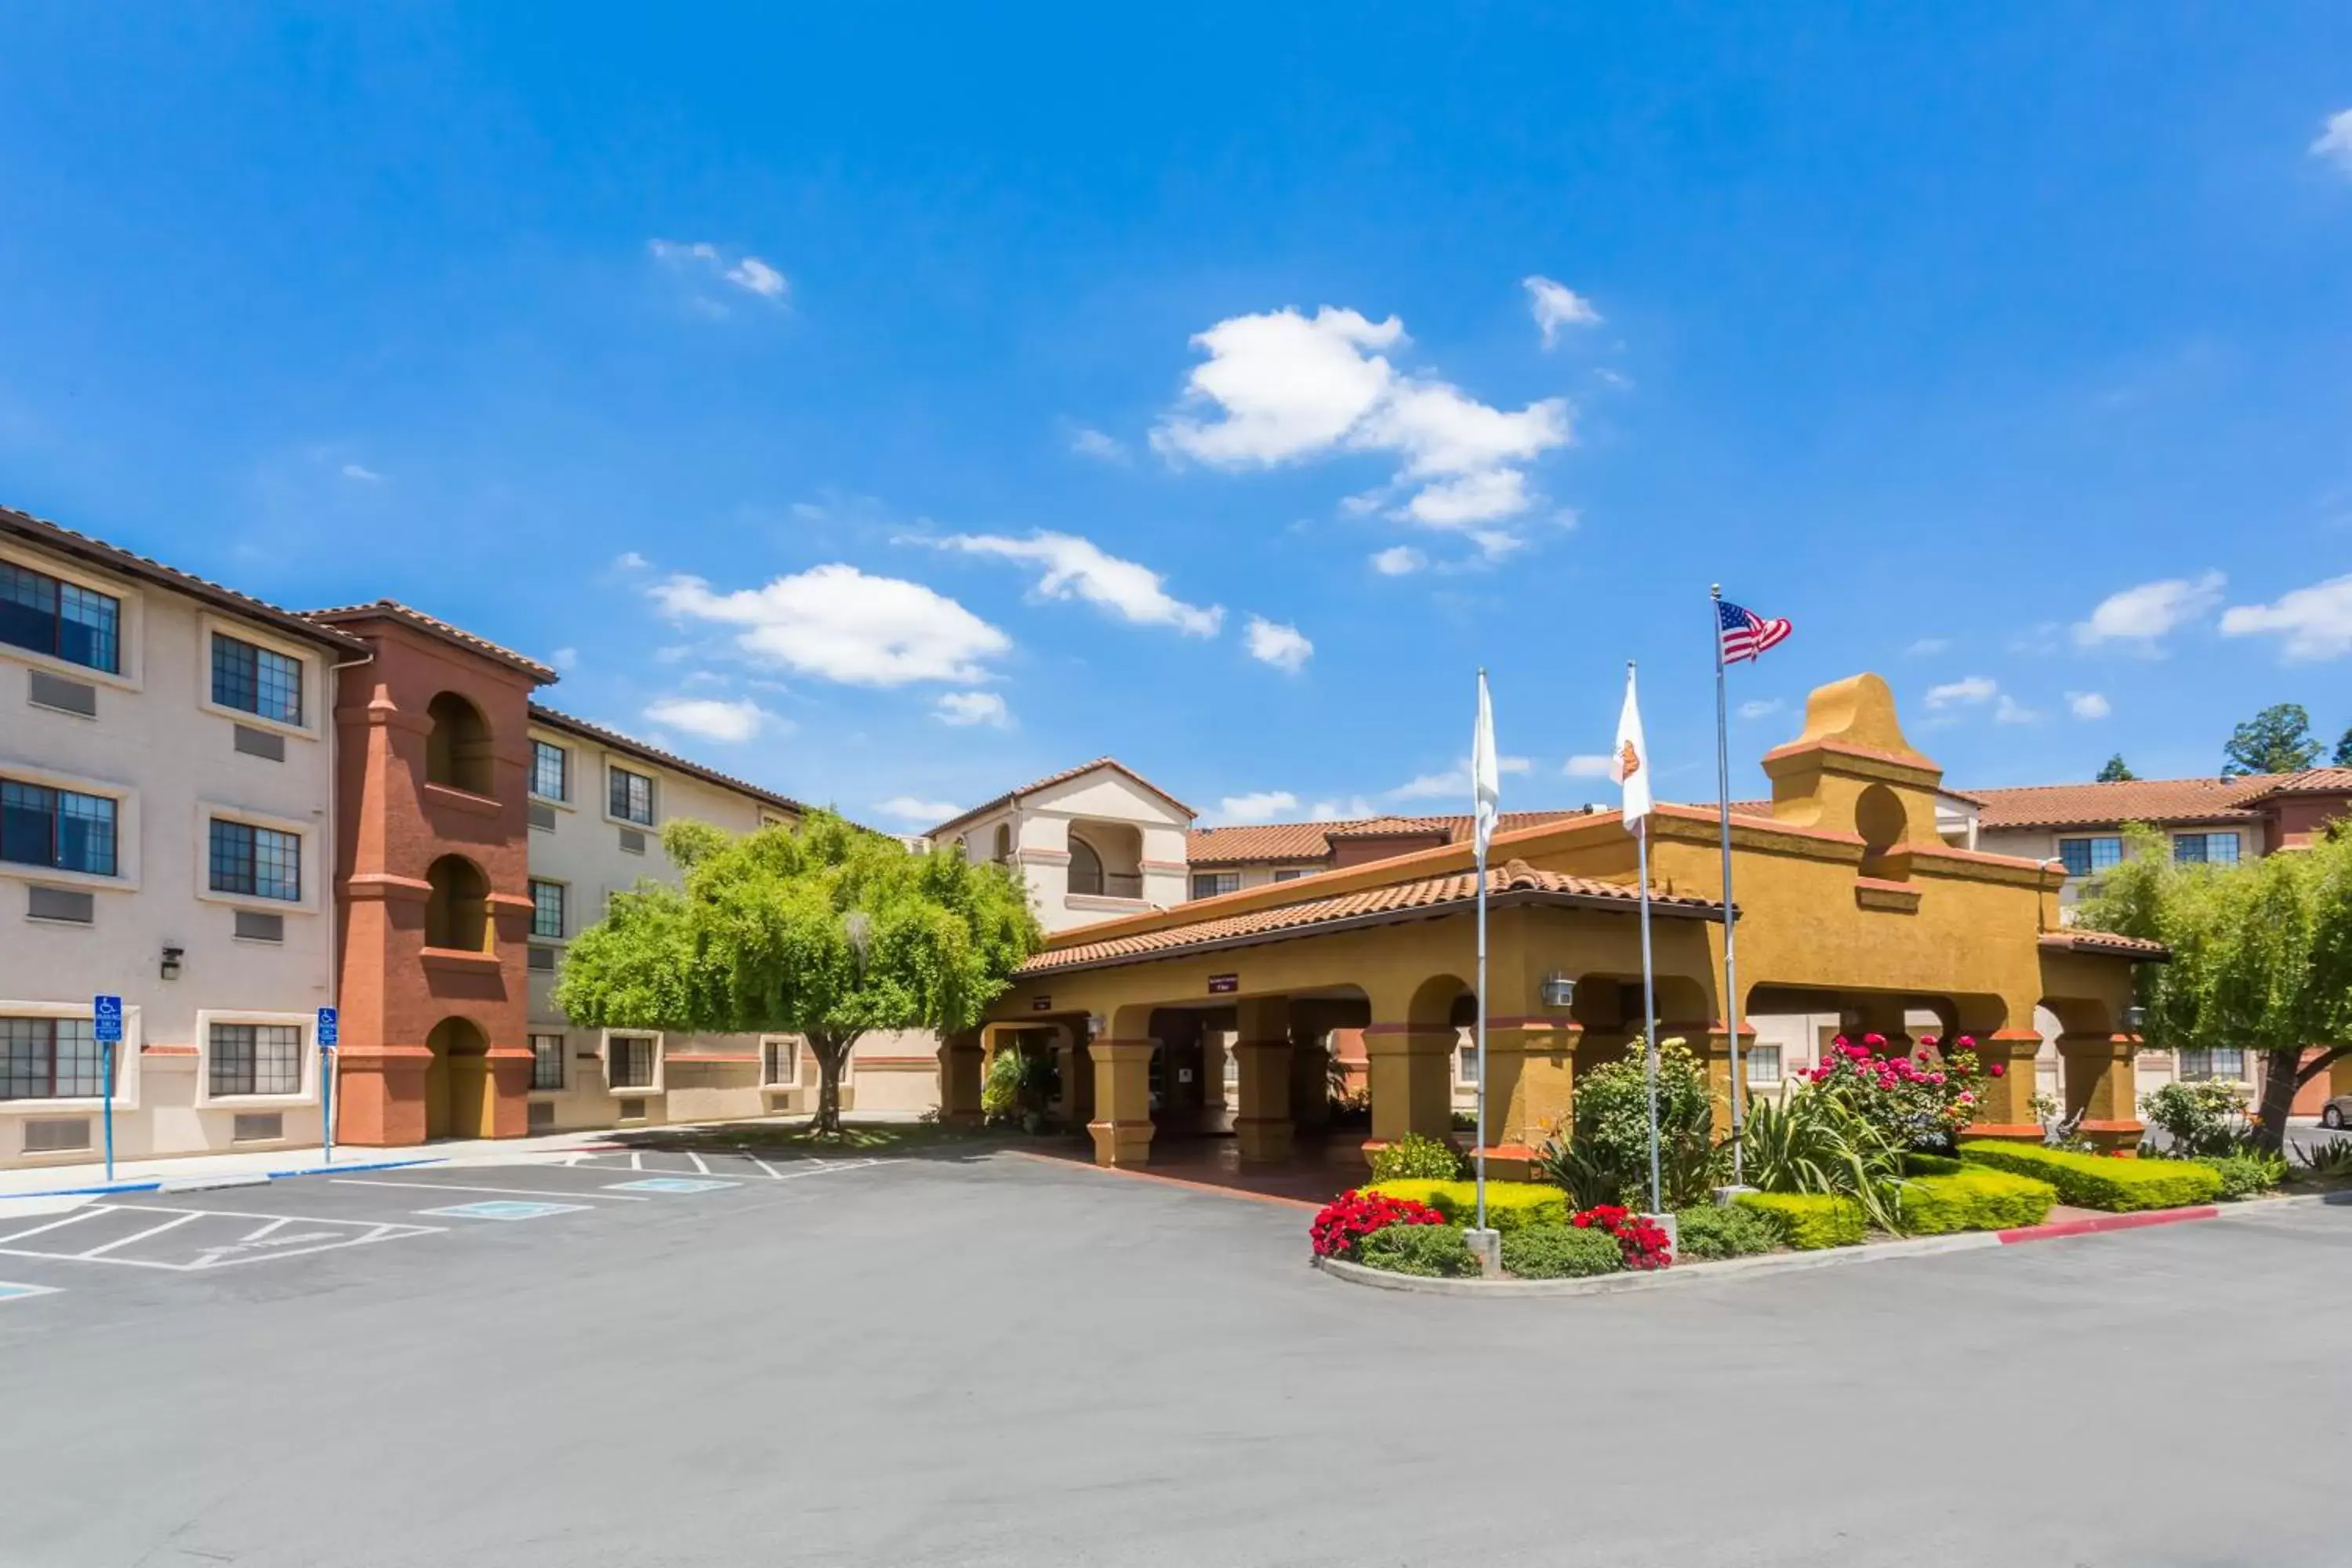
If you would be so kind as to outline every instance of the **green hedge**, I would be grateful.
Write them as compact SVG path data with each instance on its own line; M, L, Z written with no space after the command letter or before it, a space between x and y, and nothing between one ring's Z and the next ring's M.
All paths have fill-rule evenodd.
M1710 1203L1677 1211L1677 1241L1675 1253L1676 1262L1719 1259L1766 1253L1780 1245L1780 1228L1765 1215L1750 1210Z
M1360 1260L1368 1267L1402 1274L1428 1277L1455 1277L1477 1274L1477 1262L1465 1245L1461 1229L1451 1226L1391 1225L1367 1237L1360 1245Z
M1936 1164L1951 1166L1949 1171L1927 1172L1908 1176L1902 1190L1900 1211L1901 1226L1906 1235L1922 1236L2015 1228L2041 1224L2058 1197L2056 1189L2047 1182L1986 1166L1969 1167L1958 1161L1937 1161ZM1908 1169L1918 1170L1918 1163L1906 1163Z
M1558 1224L1535 1224L1507 1231L1501 1237L1501 1261L1507 1272L1522 1279L1580 1278L1620 1271L1624 1268L1622 1248L1614 1237L1599 1227L1581 1228Z
M2069 1205L2111 1212L2130 1212L2200 1205L2214 1202L2223 1188L2220 1174L2208 1166L2186 1160L2122 1158L2066 1152L2036 1145L1999 1141L1969 1141L1959 1146L1964 1162L2045 1181L2054 1188L2059 1201Z
M1507 1232L1529 1225L1566 1225L1570 1214L1564 1191L1549 1184L1490 1181L1487 1184L1488 1218L1492 1228ZM1472 1181L1398 1179L1375 1183L1360 1190L1366 1194L1420 1202L1438 1210L1450 1224L1473 1225L1476 1215L1475 1185Z
M1863 1209L1851 1199L1834 1195L1768 1193L1745 1193L1735 1199L1739 1206L1759 1213L1775 1225L1786 1245L1801 1251L1861 1244L1866 1229Z

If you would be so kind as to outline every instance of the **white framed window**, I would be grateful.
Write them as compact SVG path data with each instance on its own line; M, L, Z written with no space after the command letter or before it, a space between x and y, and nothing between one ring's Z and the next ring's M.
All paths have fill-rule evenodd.
M1464 1027L1458 1029L1454 1068L1454 1079L1457 1084L1467 1087L1475 1087L1479 1081L1477 1047L1475 1028Z
M532 757L529 792L533 797L562 805L570 800L571 754L568 748L534 736L531 741Z
M1272 880L1277 883L1286 882L1298 879L1307 874L1303 868L1283 868L1275 869L1272 874Z
M2178 1051L2179 1077L2183 1079L2216 1079L2242 1082L2247 1080L2245 1053L2242 1047L2220 1047L2201 1048L2189 1047Z
M533 1033L529 1036L532 1062L530 1088L532 1092L560 1091L564 1086L565 1036L561 1033Z
M616 821L641 827L654 826L656 819L656 781L652 776L614 764L608 764L608 815Z
M199 661L197 700L198 708L245 725L302 739L318 739L323 729L324 668L313 652L300 643L206 612L198 618L205 652Z
M659 1091L661 1085L659 1038L658 1035L607 1033L604 1044L606 1087L614 1091Z
M1775 1087L1782 1080L1781 1047L1778 1045L1750 1044L1743 1052L1746 1084L1754 1087Z
M307 1102L316 1097L315 1016L311 1014L201 1009L195 1016L199 1057L196 1103L265 1101L280 1104Z
M315 860L315 823L277 817L219 803L200 802L196 809L196 840L205 859L195 896L202 900L278 910L315 911L320 904L321 880Z
M1192 897L1195 900L1206 899L1240 890L1240 873L1236 871L1195 872L1192 878Z
M2179 834L2173 837L2173 858L2176 864L2236 864L2240 858L2240 835L2234 831Z
M2071 877L2087 877L2119 865L2124 856L2124 841L2120 836L2103 835L2083 837L2067 837L2059 839L2059 858Z
M793 1037L763 1037L761 1043L761 1079L763 1087L773 1089L788 1089L800 1087L800 1041Z
M10 542L0 542L0 656L79 679L126 689L141 687L142 600L134 587Z
M533 940L562 941L566 937L567 884L534 878L529 879L529 889L532 904L530 935Z
M0 877L98 889L137 890L140 880L140 814L137 792L112 783L11 763L0 763Z

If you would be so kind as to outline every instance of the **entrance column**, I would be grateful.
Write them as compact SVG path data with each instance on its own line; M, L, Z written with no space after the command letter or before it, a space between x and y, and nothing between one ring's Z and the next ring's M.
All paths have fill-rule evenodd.
M1576 1056L1583 1033L1580 1026L1566 1016L1494 1017L1488 1024L1486 1092L1487 1152L1490 1173L1508 1180L1525 1176L1527 1165L1556 1131L1564 1134L1571 1114Z
M1914 1046L1906 1023L1906 1007L1900 998L1863 997L1853 1005L1858 1025L1846 1032L1850 1040L1859 1045L1864 1036L1874 1033L1884 1037L1885 1043L1882 1055L1909 1055Z
M943 1120L952 1124L973 1125L982 1121L982 1092L987 1027L979 1033L955 1036L944 1041L940 1049L941 1075L941 1111Z
M1097 1164L1113 1167L1146 1165L1154 1130L1150 1103L1150 1071L1154 1046L1148 1034L1150 1014L1147 1006L1120 1007L1110 1019L1110 1037L1093 1041L1088 1048L1094 1066L1096 1119L1088 1123Z
M2035 999L1984 995L1958 997L1955 1004L1956 1028L1939 1045L1954 1048L1959 1037L1974 1039L1977 1057L1987 1076L1968 1136L2040 1141L2043 1132L2031 1103L2036 1091L2036 1060L2042 1040L2034 1026Z
M1291 1112L1291 1042L1288 999L1276 997L1243 1001L1237 1007L1237 1037L1234 1047L1239 1073L1237 1113L1234 1124L1238 1151L1244 1161L1274 1162L1285 1159L1291 1153L1294 1129Z
M2137 1117L2136 1058L2141 1042L2136 1034L2099 1031L2061 1033L2055 1043L2062 1060L2067 1114L2082 1113L2079 1133L2104 1151L2136 1149L2146 1129Z

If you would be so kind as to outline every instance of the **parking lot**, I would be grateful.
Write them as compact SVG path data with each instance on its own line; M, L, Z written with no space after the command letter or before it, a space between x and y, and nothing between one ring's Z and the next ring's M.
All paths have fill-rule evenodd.
M0 1278L29 1291L0 1301L0 1563L38 1565L854 1564L1962 1564L2341 1563L2335 1495L2352 1419L2352 1363L2337 1306L2352 1285L2352 1210L2317 1209L1630 1295L1507 1303L1397 1295L1341 1286L1304 1266L1304 1210L1001 1152L837 1161L641 1151L530 1163L361 1172L210 1193L141 1195L0 1222Z

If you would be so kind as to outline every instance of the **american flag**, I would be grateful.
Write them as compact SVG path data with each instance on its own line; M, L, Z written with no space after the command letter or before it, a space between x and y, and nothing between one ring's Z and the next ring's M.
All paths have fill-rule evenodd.
M1784 618L1767 619L1727 601L1717 601L1722 662L1727 664L1752 659L1788 637L1792 630L1791 623Z

